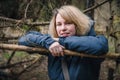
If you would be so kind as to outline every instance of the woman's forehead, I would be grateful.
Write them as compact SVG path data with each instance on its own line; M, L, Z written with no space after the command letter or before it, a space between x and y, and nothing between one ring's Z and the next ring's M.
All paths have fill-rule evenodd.
M59 20L63 20L67 22L73 22L71 18L71 16L70 18L67 14L67 16L63 14L59 14L59 12L56 16L56 22Z

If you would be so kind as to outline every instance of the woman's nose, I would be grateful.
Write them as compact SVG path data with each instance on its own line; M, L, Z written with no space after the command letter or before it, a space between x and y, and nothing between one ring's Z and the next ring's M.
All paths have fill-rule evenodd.
M62 30L66 30L67 29L65 25L63 24L61 28Z

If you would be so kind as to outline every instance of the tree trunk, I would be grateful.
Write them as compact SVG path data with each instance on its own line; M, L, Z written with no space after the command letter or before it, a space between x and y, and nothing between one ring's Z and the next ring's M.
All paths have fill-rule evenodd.
M115 53L119 53L120 51L120 0L113 0L111 4L112 8L111 6L113 18L113 32L110 34L114 37L115 47ZM120 63L119 65L120 61L120 60L117 60L116 63L116 67L114 80L120 80Z

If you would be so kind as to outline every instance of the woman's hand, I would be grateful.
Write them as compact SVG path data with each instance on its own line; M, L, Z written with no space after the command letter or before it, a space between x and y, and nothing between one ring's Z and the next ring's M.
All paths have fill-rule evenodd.
M64 47L63 46L58 43L60 42L55 42L51 44L49 48L49 50L53 56L64 56Z

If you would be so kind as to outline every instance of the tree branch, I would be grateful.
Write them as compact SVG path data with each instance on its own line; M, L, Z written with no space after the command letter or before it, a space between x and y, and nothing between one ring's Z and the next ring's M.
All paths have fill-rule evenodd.
M38 47L40 48L36 47L38 48L34 47L30 47L18 45L12 44L6 44L0 43L0 49L6 49L10 50L14 50L18 51L16 50L20 51L33 52L40 53L44 55L44 54L49 53L49 50L45 49L46 48L42 48ZM96 58L120 58L120 54L112 53L108 53L105 55L97 56L83 53L80 53L68 50L64 50L64 51L66 55L77 56L83 57Z
M32 2L32 0L30 0L27 5L25 9L24 18L25 19L27 19L27 12L29 7Z
M90 11L104 4L110 0L106 0L102 2L91 7L83 11L85 13Z

